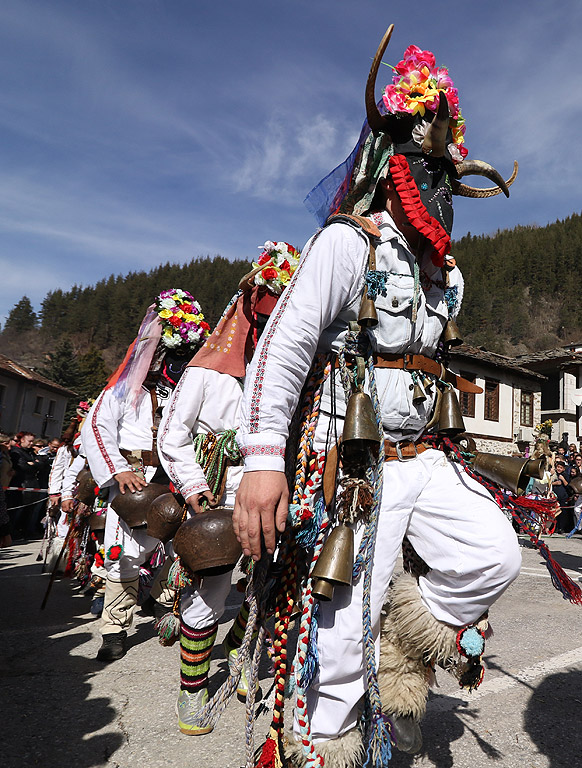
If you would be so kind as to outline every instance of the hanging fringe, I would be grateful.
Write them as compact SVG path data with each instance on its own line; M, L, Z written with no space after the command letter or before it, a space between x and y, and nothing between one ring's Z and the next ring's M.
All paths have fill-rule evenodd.
M163 616L155 625L158 635L160 644L165 647L171 647L180 637L181 628L180 611L181 589L176 589L173 603L172 610Z
M309 687L317 675L319 664L317 645L318 626L319 604L317 601L314 606L311 618L311 622L308 645L302 671L300 682L300 686L304 691Z
M458 447L447 437L430 435L423 438L437 449L443 450L448 454L452 454L465 471L489 491L500 508L505 508L509 510L514 520L518 523L521 532L528 535L532 544L540 553L544 560L552 581L553 586L561 593L564 599L568 600L573 604L582 606L582 589L567 575L563 569L554 559L547 545L540 540L532 525L535 521L534 514L542 516L552 515L556 502L546 499L532 499L522 496L516 497L487 480L473 470L471 465L466 461Z
M263 745L256 750L255 757L256 761L255 768L286 768L287 764L284 755L284 748L282 740L281 732L271 727L269 735Z
M166 558L166 554L164 546L160 541L155 549L150 558L149 563L150 568L154 570L162 566Z
M172 564L168 572L167 582L169 586L177 590L193 586L193 581L189 574L181 565L180 559L178 556Z
M582 591L578 585L573 582L560 565L554 559L546 543L539 541L537 547L545 561L548 570L553 584L556 589L561 592L562 596L574 604L582 605Z

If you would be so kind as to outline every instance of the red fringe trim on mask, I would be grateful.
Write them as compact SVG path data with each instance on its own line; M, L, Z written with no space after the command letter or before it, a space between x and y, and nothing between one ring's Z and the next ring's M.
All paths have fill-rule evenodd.
M405 213L409 221L415 228L422 235L433 245L434 251L432 255L432 260L435 266L442 267L446 256L451 250L451 244L450 237L438 221L428 213L421 199L419 191L409 169L408 163L404 155L393 155L389 161L389 169Z

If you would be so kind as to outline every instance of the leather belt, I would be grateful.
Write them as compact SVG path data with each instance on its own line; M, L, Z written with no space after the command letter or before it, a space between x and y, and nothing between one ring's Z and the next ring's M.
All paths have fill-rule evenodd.
M433 359L419 354L382 353L374 355L374 361L375 367L415 371L421 371L426 373L430 373L440 378L443 370L440 363ZM462 377L444 368L444 373L443 380L451 384L461 392L465 392L479 394L483 392L482 388ZM336 367L338 367L338 362L336 358Z
M149 450L142 450L138 449L134 450L120 449L121 455L132 465L141 463L144 466L158 466L154 461L153 451Z
M404 461L413 459L431 447L423 442L416 442L408 440L404 440L394 443L386 439L384 443L385 461L397 460Z

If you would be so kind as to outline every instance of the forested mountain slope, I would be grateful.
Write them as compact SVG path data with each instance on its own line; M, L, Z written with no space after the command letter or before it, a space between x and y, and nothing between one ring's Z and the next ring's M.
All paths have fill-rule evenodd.
M506 354L522 353L555 347L572 340L582 340L582 290L579 277L582 264L582 215L575 214L545 227L523 226L486 236L466 236L453 244L453 252L465 277L465 296L458 323L467 342ZM97 381L116 365L134 336L148 305L161 290L171 287L189 289L200 303L209 323L213 326L236 289L240 278L250 267L250 262L234 261L217 256L195 259L187 264L164 264L148 272L136 271L124 276L111 276L92 286L75 286L68 291L56 290L47 294L37 314L25 296L15 305L0 336L0 352L26 365L44 367L46 375L50 375L50 356L57 353L66 359L72 353L87 371L103 365Z

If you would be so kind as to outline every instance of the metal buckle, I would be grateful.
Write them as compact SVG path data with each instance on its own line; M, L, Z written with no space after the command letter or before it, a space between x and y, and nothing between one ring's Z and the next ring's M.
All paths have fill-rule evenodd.
M395 443L396 453L398 460L403 462L411 460L417 458L418 454L416 443L410 440L404 441L399 441ZM414 446L414 455L406 457L402 454L401 447L402 444L410 444Z
M408 366L412 364L414 355L411 353L403 353L403 370L408 370Z

